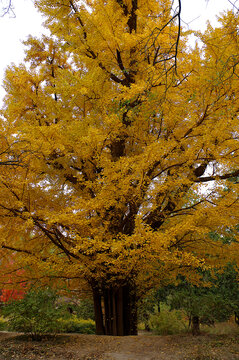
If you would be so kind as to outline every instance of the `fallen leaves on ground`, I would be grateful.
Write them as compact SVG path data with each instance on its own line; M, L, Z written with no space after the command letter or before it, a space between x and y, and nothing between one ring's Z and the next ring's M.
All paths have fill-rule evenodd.
M82 335L77 334L65 335L59 335L46 338L41 341L31 341L30 337L13 333L8 333L0 332L0 360L64 360L158 360L220 360L234 360L239 359L239 335L203 335L196 337L188 334L168 336L159 336L141 335L137 337L131 336L121 338L110 336Z

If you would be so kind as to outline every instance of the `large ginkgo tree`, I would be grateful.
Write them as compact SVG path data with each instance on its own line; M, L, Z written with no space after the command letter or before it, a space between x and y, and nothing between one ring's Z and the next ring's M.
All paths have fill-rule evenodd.
M14 253L14 260L10 263L11 271L23 269L24 280L67 279L79 287L88 286L94 299L97 334L129 335L137 333L137 301L144 292L164 280L172 281L179 272L196 281L200 269L221 265L230 259L238 261L238 251L236 226L239 222L237 177L239 173L239 118L239 52L238 19L231 11L223 15L220 28L214 29L209 26L204 35L199 33L200 47L190 48L180 23L181 3L168 0L90 0L85 3L75 0L36 0L36 5L45 17L45 23L51 35L38 39L31 37L25 42L26 54L25 62L19 66L11 65L6 72L5 83L6 95L2 113L1 129L0 188L0 237L2 264Z

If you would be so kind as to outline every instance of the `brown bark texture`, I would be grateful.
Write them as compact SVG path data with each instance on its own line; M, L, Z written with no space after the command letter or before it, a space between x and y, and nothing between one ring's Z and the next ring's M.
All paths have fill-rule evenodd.
M198 316L192 316L192 324L191 322L192 330L192 334L195 336L200 335L200 320Z
M96 335L109 335L118 336L137 335L137 302L135 289L132 285L126 284L126 285L115 287L117 286L108 286L105 288L99 288L94 285L93 291L94 307L95 311L96 331Z

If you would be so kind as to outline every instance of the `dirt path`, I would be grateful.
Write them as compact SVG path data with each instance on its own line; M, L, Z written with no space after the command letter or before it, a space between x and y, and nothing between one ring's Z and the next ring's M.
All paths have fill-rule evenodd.
M13 333L6 333L0 332L0 360L86 360L170 360L234 360L239 359L239 336L205 335L194 337L190 335L166 336L151 336L147 335L124 337L108 337L92 335L59 335L54 339L47 339L40 342L32 342L29 338Z

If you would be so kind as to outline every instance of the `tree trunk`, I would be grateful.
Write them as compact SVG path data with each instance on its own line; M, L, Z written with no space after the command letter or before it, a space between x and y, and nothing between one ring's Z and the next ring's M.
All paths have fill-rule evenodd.
M95 316L96 330L96 334L99 335L103 335L105 334L105 330L103 322L103 318L101 302L101 296L98 287L93 286L93 292L94 310Z
M96 328L96 334L101 335L103 334L108 335L120 336L133 335L137 335L137 307L136 294L135 287L128 284L118 287L111 286L100 290L97 288L93 287L93 293L95 314Z
M234 312L235 318L235 322L238 326L239 324L239 314L236 312Z
M200 334L200 321L198 316L192 316L192 333L195 337L196 336Z

